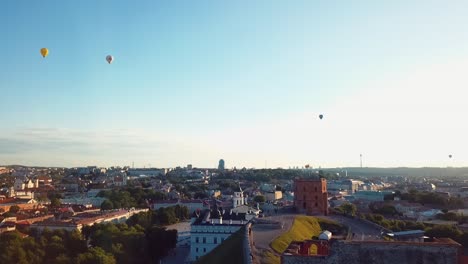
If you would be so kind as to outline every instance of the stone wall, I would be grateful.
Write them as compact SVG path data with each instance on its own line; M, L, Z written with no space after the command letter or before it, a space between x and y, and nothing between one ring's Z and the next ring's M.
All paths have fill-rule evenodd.
M250 237L251 231L251 223L250 223L246 225L243 240L243 259L244 259L243 263L246 264L252 264L252 260L253 256L251 252L251 248L250 241L251 241Z
M459 264L461 260L461 256L460 245L456 243L431 243L389 242L367 241L335 241L331 247L331 255L323 257L292 255L283 255L281 258L281 264L323 264L321 263L334 264L344 263L351 264L370 263L383 264Z

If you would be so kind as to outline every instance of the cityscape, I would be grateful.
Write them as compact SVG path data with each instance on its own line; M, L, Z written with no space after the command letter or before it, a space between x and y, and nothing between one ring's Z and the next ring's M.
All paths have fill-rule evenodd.
M10 248L9 255L1 254L2 262L19 258L30 263L36 261L30 253L36 250L43 253L34 257L53 262L104 263L211 263L227 262L232 263L345 263L402 263L466 263L465 249L468 245L468 180L468 168L380 168L360 167L319 169L308 165L297 168L280 169L226 168L227 163L221 158L216 168L198 168L193 164L172 168L99 167L95 166L68 168L29 167L16 165L0 167L1 182L0 207L1 216L0 231L1 243L19 243L20 247ZM50 242L42 246L39 242L45 239ZM33 243L33 249L23 243Z
M0 58L0 264L342 264L468 264L468 126L467 117L468 21L466 1L275 1L254 0L222 1L87 0L73 1L31 1L3 0L0 7Z

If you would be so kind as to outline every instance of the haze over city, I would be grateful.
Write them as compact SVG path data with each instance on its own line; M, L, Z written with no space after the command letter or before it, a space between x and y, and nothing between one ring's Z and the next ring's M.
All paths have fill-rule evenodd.
M340 2L295 1L291 3L276 1L238 1L231 3L211 1L139 1L131 6L125 1L82 1L78 2L46 1L4 1L0 10L0 24L2 59L0 66L0 163L44 166L129 165L167 167L189 164L200 167L216 167L219 159L224 158L227 167L281 167L310 165L314 167L359 166L362 153L364 166L455 166L467 166L468 152L465 99L467 94L468 44L466 2L408 1L377 2L371 1ZM51 53L43 59L38 50L46 46ZM111 53L116 60L110 65L104 59Z

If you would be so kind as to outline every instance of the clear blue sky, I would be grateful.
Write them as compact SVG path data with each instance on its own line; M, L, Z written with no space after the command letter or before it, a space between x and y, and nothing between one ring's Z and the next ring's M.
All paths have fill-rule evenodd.
M0 4L1 59L0 64L0 164L72 166L89 165L149 165L163 167L188 164L215 167L218 159L225 158L227 167L300 166L309 163L313 166L357 166L362 152L367 166L468 166L465 117L466 76L468 38L468 4L464 1L306 1L159 1L28 1L6 0ZM49 56L43 59L38 52L44 46L50 50ZM109 53L116 58L109 66L104 59ZM324 122L318 122L317 115L325 114ZM447 159L448 154L454 154L452 161Z

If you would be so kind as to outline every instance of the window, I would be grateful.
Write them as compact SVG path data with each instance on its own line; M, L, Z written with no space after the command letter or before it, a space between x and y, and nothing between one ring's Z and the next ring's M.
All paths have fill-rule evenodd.
M303 197L303 200L306 200L306 195L304 193Z
M315 200L319 199L318 198L317 194L315 197Z
M304 202L303 205L303 209L306 209L306 202Z
M206 241L206 237L203 237L203 242L205 245Z
M214 244L217 244L217 237L215 237L214 240Z
M205 253L206 252L206 248L203 248L203 252Z
M196 243L199 243L199 237L196 237L195 241L196 239Z
M317 192L317 187L315 187L315 192Z
M303 189L304 193L306 191L306 187L304 185Z
M316 201L315 206L316 207L318 207L318 203Z
M226 238L221 238L221 244L225 239Z
M199 250L199 248L196 248L196 252L200 251Z

